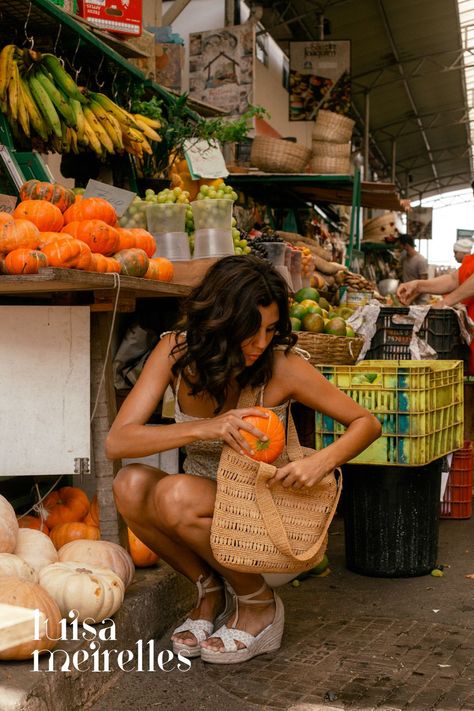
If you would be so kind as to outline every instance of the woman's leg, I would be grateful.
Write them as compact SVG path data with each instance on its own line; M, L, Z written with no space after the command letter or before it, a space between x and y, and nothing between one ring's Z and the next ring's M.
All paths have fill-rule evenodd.
M114 480L113 491L117 507L129 527L146 545L159 554L162 559L191 581L196 582L202 575L204 580L211 574L212 570L209 564L187 544L180 541L172 529L166 529L163 523L163 519L176 516L176 512L166 510L169 505L172 509L174 505L169 499L167 503L160 502L160 482L181 479L180 475L171 476L151 466L136 463L127 466L120 470ZM211 621L221 612L224 606L224 589L207 594L189 616L193 619L207 619ZM177 635L178 640L191 645L197 644L194 635L183 632ZM218 577L209 586L219 585Z
M230 584L239 596L256 592L265 583L260 575L239 573L223 567L214 558L210 544L210 531L215 502L216 483L209 479L188 475L161 478L155 489L155 497L156 513L160 526L173 540L181 542L184 547L188 547L212 568L220 573ZM256 635L272 622L274 617L273 592L267 587L254 599L269 600L269 605L239 605L239 614L236 627L252 634ZM203 645L218 649L222 647L222 640L210 638ZM244 647L241 643L237 641L237 647ZM232 618L228 626L233 626Z

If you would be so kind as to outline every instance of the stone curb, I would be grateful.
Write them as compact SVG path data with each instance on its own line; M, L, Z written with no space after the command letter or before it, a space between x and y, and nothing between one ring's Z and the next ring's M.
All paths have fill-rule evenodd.
M100 673L72 668L63 671L59 671L66 658L66 653L58 654L58 660L54 664L55 671L48 671L46 658L42 655L38 671L33 670L33 662L0 662L0 711L72 711L83 707L104 691L104 687L111 684L120 670L116 663L117 655L110 651L110 671L104 673L103 664ZM194 587L164 563L157 568L137 571L133 583L127 591L123 606L114 617L116 628L116 640L100 641L100 653L106 650L131 650L136 652L138 639L145 643L153 639L157 640L191 607L194 597ZM77 658L82 659L85 653L79 650L85 650L91 655L90 640L74 641L70 640L58 642L57 647L68 653L69 659L79 651ZM144 665L149 663L148 655L144 653ZM90 661L87 666L93 667ZM103 628L96 625L97 630Z

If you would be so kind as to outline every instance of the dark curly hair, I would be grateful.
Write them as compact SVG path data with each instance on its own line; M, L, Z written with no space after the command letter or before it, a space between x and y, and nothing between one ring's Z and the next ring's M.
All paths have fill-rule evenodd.
M284 279L269 262L253 256L229 256L219 260L209 269L200 285L195 288L183 304L184 316L177 330L177 335L186 333L186 337L172 349L177 360L171 368L175 376L181 373L193 396L203 392L209 393L217 403L215 413L220 412L226 399L230 380L236 379L241 388L247 386L256 387L264 385L270 380L273 368L275 345L285 345L287 353L296 342L297 338L291 331L288 302L288 289ZM262 324L258 306L267 306L275 302L280 313L273 338L268 348L252 366L246 367L241 347L242 342L254 335Z

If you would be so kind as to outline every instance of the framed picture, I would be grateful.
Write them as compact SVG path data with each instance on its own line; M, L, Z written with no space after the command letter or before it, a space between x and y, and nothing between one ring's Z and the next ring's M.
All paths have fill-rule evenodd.
M432 239L432 221L433 207L415 207L408 213L407 222L407 232L415 239Z
M341 41L290 42L289 111L289 121L314 121L320 108L343 114L349 114L351 107L350 48L350 40Z

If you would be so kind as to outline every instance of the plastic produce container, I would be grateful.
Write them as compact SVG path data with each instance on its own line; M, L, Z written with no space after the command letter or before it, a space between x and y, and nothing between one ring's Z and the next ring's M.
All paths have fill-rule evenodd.
M164 203L148 205L146 212L147 216L148 230L155 235L159 233L181 233L185 231L185 225L187 205L178 203Z
M269 260L271 261L274 266L284 266L285 264L286 244L281 242L265 242L264 246L267 252Z
M454 519L467 519L471 517L472 513L472 484L473 454L471 441L465 441L463 447L455 452L452 461L443 499L441 503L440 517Z
M191 204L195 227L196 230L210 229L221 230L231 229L232 225L232 219L233 201L226 199L205 199L192 202Z
M195 231L194 240L194 248L193 259L212 257L220 257L234 254L234 247L231 229L200 229Z
M321 365L320 370L327 379L378 418L382 426L382 435L350 462L378 465L422 466L462 447L464 440L464 390L462 362L453 360L389 361L380 360L364 361L354 366L344 365ZM344 433L345 427L328 416L315 412L316 450L321 449L329 445Z
M379 577L408 577L428 574L436 566L437 558L439 519L439 497L442 462L442 457L426 466L409 468L386 466L362 466L346 465L343 470L344 482L343 509L344 513L346 565L349 570L365 575Z
M144 201L133 201L131 204L123 215L119 220L120 227L129 228L137 228L148 229L147 218L147 211L148 203Z
M186 232L159 232L154 235L156 246L156 250L154 256L164 257L172 261L179 261L191 259L189 240L188 236Z

